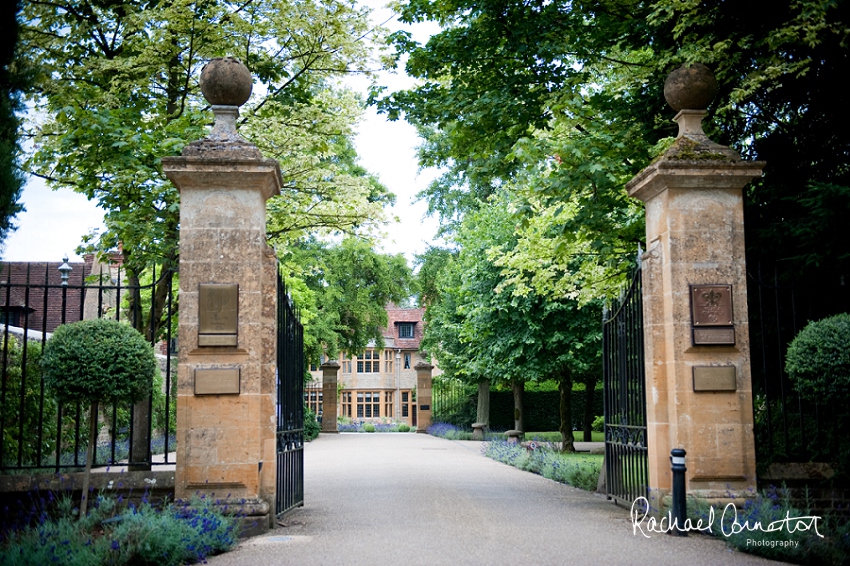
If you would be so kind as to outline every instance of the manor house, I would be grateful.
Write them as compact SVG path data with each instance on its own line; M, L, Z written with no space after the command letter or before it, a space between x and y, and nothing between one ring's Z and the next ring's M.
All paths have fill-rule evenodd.
M383 334L385 348L379 349L372 343L358 357L351 357L345 352L340 353L338 360L340 367L338 378L338 416L356 420L370 420L389 419L415 426L417 409L416 400L416 374L415 365L424 358L419 351L423 333L423 322L424 308L405 308L389 305L386 309L389 324ZM305 399L312 410L324 418L329 416L322 414L322 370L317 366L310 366L313 381L305 385ZM435 375L440 372L435 368Z

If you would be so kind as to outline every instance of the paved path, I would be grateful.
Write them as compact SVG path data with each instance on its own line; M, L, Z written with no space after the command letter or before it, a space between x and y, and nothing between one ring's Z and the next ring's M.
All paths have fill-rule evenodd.
M648 539L634 533L627 512L598 495L575 489L488 459L480 454L481 443L449 441L422 434L325 434L305 447L305 507L286 516L287 526L244 542L234 551L208 560L211 566L315 565L477 565L531 566L536 565L675 565L778 564L727 549L722 541L703 536L680 538L656 534Z

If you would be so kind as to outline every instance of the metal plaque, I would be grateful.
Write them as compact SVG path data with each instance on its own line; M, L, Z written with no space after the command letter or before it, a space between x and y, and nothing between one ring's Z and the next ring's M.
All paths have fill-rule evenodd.
M693 345L735 345L735 331L733 327L708 327L706 328L693 328Z
M693 366L693 389L695 392L716 391L737 391L736 369L735 366Z
M422 411L426 411L430 410L430 405L420 405L418 409Z
M195 395L203 395L240 394L240 372L239 368L228 368L226 369L195 369L194 376L194 391Z
M199 346L236 346L238 341L238 284L199 284Z
M694 327L717 326L729 326L733 324L732 285L691 285L690 290L692 321Z

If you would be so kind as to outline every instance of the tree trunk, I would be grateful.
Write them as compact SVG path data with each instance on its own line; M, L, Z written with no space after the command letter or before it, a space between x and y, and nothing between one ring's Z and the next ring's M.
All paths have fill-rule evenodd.
M598 373L592 372L586 375L583 381L585 388L585 402L583 424L584 433L583 434L583 439L586 443L592 441L592 429L593 421L595 417L594 410L595 388L598 381Z
M523 405L524 389L525 381L515 380L511 382L513 394L514 404L514 429L516 430L525 432Z
M574 439L572 429L571 401L572 385L571 374L567 371L563 371L558 382L560 406L559 404L560 416L561 452L575 452Z
M488 379L483 378L478 381L478 390L477 405L476 422L486 424L485 429L489 428L490 400L490 383Z
M80 521L86 517L88 504L88 495L90 483L91 470L93 465L94 447L96 442L97 420L97 402L91 402L88 442L86 454L86 466L83 479L79 517Z

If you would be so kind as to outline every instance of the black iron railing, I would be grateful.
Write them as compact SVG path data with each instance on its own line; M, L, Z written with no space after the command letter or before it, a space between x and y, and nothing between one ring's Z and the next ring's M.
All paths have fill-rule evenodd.
M277 490L276 513L278 517L297 507L304 506L304 407L303 386L305 374L303 339L303 329L295 309L289 299L281 277L278 281L277 386Z
M638 497L647 496L649 483L648 468L646 397L644 357L641 269L639 263L632 275L630 286L610 308L606 308L603 315L603 350L606 484L608 498L630 506Z
M790 341L810 322L843 312L850 312L850 297L841 281L797 281L789 283L782 280L781 273L775 264L755 258L748 268L748 303L754 414L754 427L757 461L762 467L775 462L842 462L850 451L850 442L840 428L838 418L844 409L828 399L818 403L803 400L796 392L785 370L785 357Z
M167 271L159 276L154 272L149 285L126 285L121 267L113 266L92 276L89 264L77 264L77 270L65 263L0 263L0 449L0 474L21 471L75 470L84 467L89 411L79 403L64 405L56 402L44 387L39 362L44 345L58 325L86 319L107 317L128 322L143 333L157 350L161 371L147 400L135 405L118 404L100 405L97 412L100 433L95 448L95 466L126 465L139 469L156 464L175 464L176 383L173 374L177 363L172 358L172 333L176 315L172 292L173 272ZM165 294L155 292L165 287Z
M470 429L476 415L477 401L477 386L468 384L457 379L438 376L432 380L432 422L445 422L463 428Z

